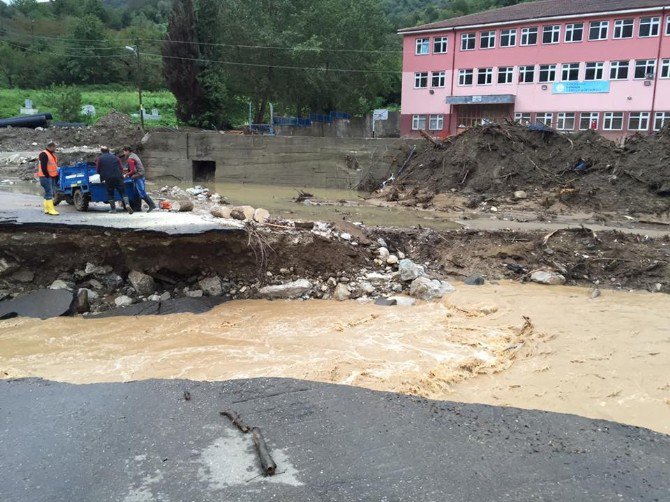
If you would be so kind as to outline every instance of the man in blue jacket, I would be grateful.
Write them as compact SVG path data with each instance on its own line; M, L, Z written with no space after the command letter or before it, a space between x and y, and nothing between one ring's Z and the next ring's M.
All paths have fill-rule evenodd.
M115 196L115 192L118 192L121 198L123 207L129 214L133 214L133 210L125 193L123 174L123 167L120 159L115 155L111 153L107 147L101 147L101 154L96 161L96 168L98 173L106 186L110 208L110 213L116 212Z

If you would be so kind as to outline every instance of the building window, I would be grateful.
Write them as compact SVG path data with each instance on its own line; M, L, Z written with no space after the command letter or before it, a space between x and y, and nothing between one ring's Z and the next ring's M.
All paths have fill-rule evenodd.
M434 131L439 131L443 130L444 118L444 116L440 114L441 115L430 115L429 118L429 130Z
M522 124L529 124L531 120L531 114L529 113L515 113L514 120L519 123Z
M478 85L491 85L493 82L493 68L483 68L478 70L478 75L477 73L478 79Z
M519 66L519 83L534 83L534 73L535 69L534 65Z
M560 25L553 25L549 26L543 26L543 44L555 44L559 43L560 39L560 32L561 28Z
M539 82L543 83L550 82L554 82L556 79L556 64L550 65L540 65L539 70Z
M424 115L413 115L412 118L412 130L425 130L426 128L426 116Z
M559 113L557 119L557 124L556 128L559 130L569 130L571 131L575 129L575 113Z
M516 42L517 30L515 29L507 29L501 30L500 41L500 47L511 47L516 46Z
M659 35L660 29L660 17L644 17L640 19L639 32L639 37L654 37Z
M623 130L623 112L604 112L604 117L603 130Z
M514 67L498 67L498 84L509 84L513 83L513 73Z
M633 38L634 26L634 19L622 19L614 21L614 30L613 39L624 39Z
M436 88L441 88L445 87L446 73L445 71L440 71L438 72L433 72L432 75L431 87Z
M665 35L670 36L670 17L669 15L666 19Z
M428 38L419 38L421 39L416 39L416 49L415 54L418 55L425 55L429 54L429 52L430 42Z
M461 35L461 51L475 50L476 46L476 33L465 33Z
M663 59L662 61L661 59L660 77L665 79L670 78L670 59Z
M660 131L666 124L670 123L670 112L656 112L654 119L654 131Z
M635 70L634 79L653 79L655 74L656 66L656 60L635 60Z
M604 62L587 62L585 72L585 80L589 81L594 80L603 80L604 76Z
M443 54L447 53L447 37L437 37L434 39L433 46L433 53L436 54Z
M599 112L580 112L580 117L579 130L586 130L590 129L597 130L599 126Z
M539 28L535 27L530 28L521 28L521 38L520 45L524 46L535 45L537 44L538 29Z
M648 131L649 127L650 112L631 112L629 116L628 126L628 130L639 131Z
M486 31L480 33L480 49L490 49L495 48L496 32L494 31Z
M608 33L609 21L594 21L590 23L589 40L593 41L596 40L606 40L608 37Z
M536 116L536 122L541 123L549 127L553 126L552 125L553 115L552 113L537 113Z
M463 69L459 70L459 81L458 85L461 86L469 86L473 84L473 69Z
M579 80L579 71L580 63L563 63L562 66L562 70L561 81L575 81Z
M565 34L565 43L581 42L583 39L583 34L584 28L583 23L575 23L571 24L567 24Z
M428 86L428 72L417 72L419 73L415 73L415 82L414 87L417 89L423 88L427 88Z
M612 61L610 65L610 80L624 80L628 79L629 69L629 61Z

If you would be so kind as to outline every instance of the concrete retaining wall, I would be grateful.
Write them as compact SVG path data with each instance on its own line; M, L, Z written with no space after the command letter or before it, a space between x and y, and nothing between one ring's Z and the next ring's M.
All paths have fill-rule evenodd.
M390 172L396 172L406 159L411 142L399 139L361 139L225 135L217 132L152 132L145 139L142 157L146 165L149 179L172 177L177 181L194 182L194 161L212 161L216 163L215 182L245 182L262 184L342 188L354 188L368 173L380 179Z
M278 136L298 136L321 137L352 138L373 138L372 123L372 114L365 117L356 117L349 119L335 120L330 123L313 122L311 126L306 127L288 126L275 126L275 131ZM375 132L374 137L379 138L400 138L401 118L400 112L389 112L388 120L384 121L377 121L375 124Z

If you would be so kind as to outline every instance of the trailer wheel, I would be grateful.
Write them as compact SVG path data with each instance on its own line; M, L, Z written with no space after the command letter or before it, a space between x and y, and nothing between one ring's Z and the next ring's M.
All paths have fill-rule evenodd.
M71 206L75 204L74 203L73 197L69 196L66 196L65 199L66 203Z
M77 211L87 211L89 204L89 200L87 196L79 189L74 191L73 196L73 202L75 207Z

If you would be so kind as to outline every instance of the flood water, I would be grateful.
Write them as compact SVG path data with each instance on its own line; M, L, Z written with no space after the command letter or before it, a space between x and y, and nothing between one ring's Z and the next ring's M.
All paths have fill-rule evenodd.
M441 302L410 307L383 307L355 302L306 301L244 301L227 303L206 314L90 320L78 318L61 318L44 321L25 319L0 320L0 377L38 377L76 383L123 381L152 378L185 378L199 380L218 380L253 377L291 377L416 394L432 398L539 409L607 419L670 433L670 295L605 291L600 298L591 299L586 289L505 283L478 287L457 285L458 291ZM531 320L535 330L522 330L525 315Z

